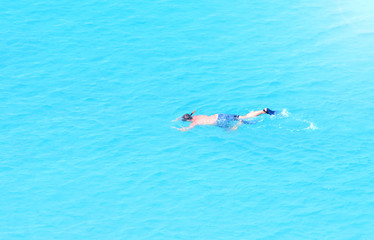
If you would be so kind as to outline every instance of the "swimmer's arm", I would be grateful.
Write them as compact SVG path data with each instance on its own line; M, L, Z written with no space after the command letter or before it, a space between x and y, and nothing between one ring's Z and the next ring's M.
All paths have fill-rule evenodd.
M191 123L189 127L177 128L175 128L181 131L187 131L191 129L197 125L196 123Z

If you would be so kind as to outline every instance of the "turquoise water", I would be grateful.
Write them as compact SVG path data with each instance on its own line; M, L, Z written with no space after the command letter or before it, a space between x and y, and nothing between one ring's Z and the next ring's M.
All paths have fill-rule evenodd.
M4 0L0 9L0 123L0 239L276 239L374 239L374 143L373 139L374 89L374 4L368 1L287 1L33 1L14 1ZM231 113L243 115L266 107L284 111L284 115L278 117L260 116L261 122L231 131L211 126L199 126L188 132L179 132L171 127L187 126L170 121L195 109L197 114Z

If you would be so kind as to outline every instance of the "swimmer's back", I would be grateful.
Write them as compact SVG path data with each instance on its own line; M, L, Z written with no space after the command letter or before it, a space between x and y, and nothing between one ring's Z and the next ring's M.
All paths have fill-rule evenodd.
M210 116L204 115L198 115L193 117L193 122L199 125L215 125L217 121L218 117L218 114L215 114Z

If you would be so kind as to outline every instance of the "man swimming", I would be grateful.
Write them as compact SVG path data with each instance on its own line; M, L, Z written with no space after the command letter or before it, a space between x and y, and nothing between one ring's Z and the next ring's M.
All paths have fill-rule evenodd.
M230 128L236 130L240 124L253 124L258 121L248 121L242 119L246 119L258 116L265 113L270 115L274 115L278 112L266 108L258 111L253 111L243 116L230 114L215 114L210 116L204 115L191 116L196 112L194 111L190 114L186 114L175 120L187 121L192 123L188 127L176 128L181 131L187 131L198 125L216 125L220 127L226 128ZM232 126L234 122L238 122L233 126Z

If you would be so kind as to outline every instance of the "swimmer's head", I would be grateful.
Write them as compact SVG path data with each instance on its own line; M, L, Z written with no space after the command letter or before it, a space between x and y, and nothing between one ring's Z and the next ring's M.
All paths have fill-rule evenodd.
M182 116L181 119L183 121L187 121L192 120L192 116L190 114L186 114Z
M181 120L184 121L189 121L193 119L192 115L193 115L195 111L194 111L190 114L186 114L181 117Z

